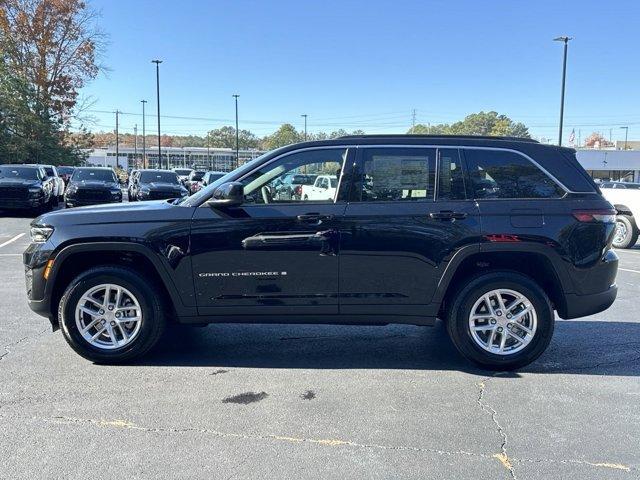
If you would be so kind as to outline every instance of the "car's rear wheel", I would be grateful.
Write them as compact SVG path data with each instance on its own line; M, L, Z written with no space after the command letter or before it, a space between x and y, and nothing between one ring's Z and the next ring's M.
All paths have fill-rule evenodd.
M613 247L622 249L633 247L637 242L639 233L633 217L626 215L617 215L616 220L616 228L613 243Z
M69 285L60 302L58 310L59 320L65 339L76 352L87 359L100 363L122 363L144 355L155 345L164 330L165 322L162 306L159 300L161 296L151 284L134 271L125 268L104 266L92 269L76 277Z
M455 295L456 299L449 311L447 327L450 336L457 349L467 358L484 367L507 370L521 367L532 362L542 354L550 342L554 328L554 315L549 299L545 293L532 279L516 272L500 271L475 277Z

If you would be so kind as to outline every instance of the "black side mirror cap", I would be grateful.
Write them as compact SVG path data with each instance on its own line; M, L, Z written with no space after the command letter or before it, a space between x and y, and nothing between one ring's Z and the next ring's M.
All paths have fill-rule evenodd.
M228 182L219 186L215 189L211 198L205 203L213 208L227 207L240 206L244 201L244 185L240 182Z

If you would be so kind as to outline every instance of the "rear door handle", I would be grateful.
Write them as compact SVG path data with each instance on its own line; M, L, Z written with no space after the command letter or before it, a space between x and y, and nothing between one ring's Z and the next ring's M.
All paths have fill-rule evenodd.
M435 212L430 213L429 216L431 219L438 220L445 220L462 219L466 218L469 214L462 212L457 212L446 210L445 211Z
M297 215L297 220L300 222L315 225L319 225L324 221L333 219L333 215L324 215L317 213L311 213L307 214Z

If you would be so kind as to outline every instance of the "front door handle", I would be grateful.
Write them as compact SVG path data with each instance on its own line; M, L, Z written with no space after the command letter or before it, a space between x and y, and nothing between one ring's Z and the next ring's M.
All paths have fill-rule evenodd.
M297 216L297 220L300 222L313 225L319 225L324 221L333 219L333 215L324 215L317 213L311 213L307 214L302 214Z
M433 212L429 214L429 218L436 220L452 220L456 219L460 220L466 218L469 214L462 212L456 212L448 210L444 210L439 212Z

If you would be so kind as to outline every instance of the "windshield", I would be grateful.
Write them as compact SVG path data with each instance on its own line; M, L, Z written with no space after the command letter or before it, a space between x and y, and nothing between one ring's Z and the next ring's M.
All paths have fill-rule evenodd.
M33 167L20 167L4 166L0 166L0 178L17 178L33 180L38 180L38 169Z
M209 173L208 176L208 183L211 183L221 178L226 174L223 173Z
M178 204L185 206L193 206L198 205L211 196L211 195L216 187L234 178L239 178L253 169L264 160L265 157L272 155L275 151L270 151L248 162L211 183L204 188L192 195L176 202Z
M116 182L116 178L114 172L111 170L103 169L81 168L74 171L72 178L73 182L84 181L91 181Z
M74 169L74 167L59 167L58 170L59 174L62 175L68 175L73 173Z
M174 172L178 175L182 176L186 176L190 174L192 170L188 169L175 169Z
M166 183L179 184L179 182L176 173L167 171L145 171L140 173L140 177L139 181L142 183L150 183L154 182L161 183Z

